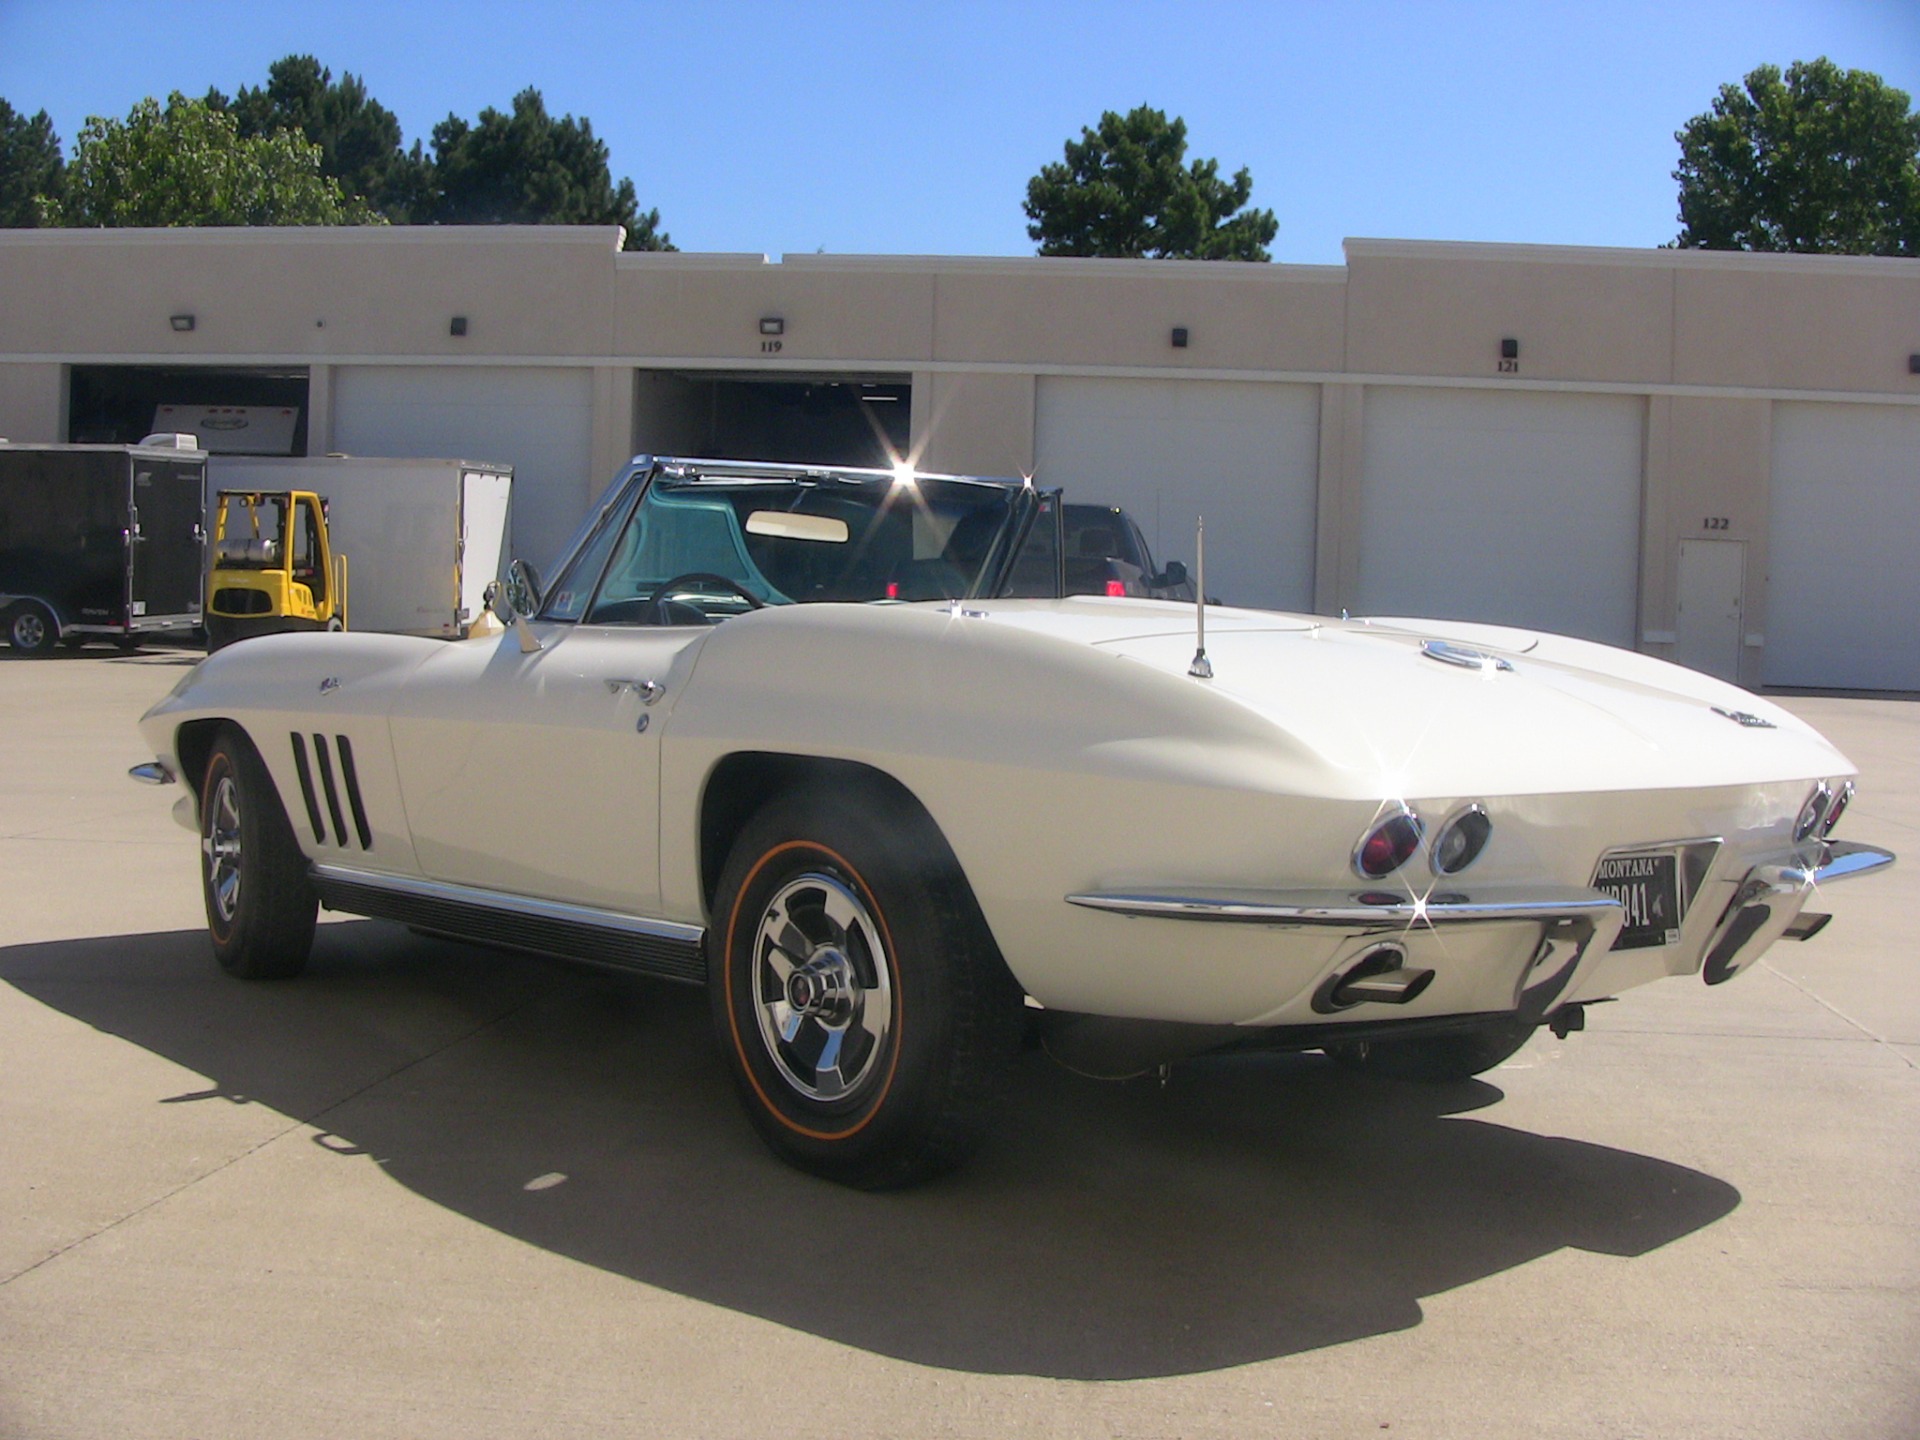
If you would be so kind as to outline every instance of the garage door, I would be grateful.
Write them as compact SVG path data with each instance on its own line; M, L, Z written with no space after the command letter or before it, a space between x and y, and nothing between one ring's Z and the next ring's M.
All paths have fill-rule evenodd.
M459 458L510 463L515 469L509 554L530 560L546 574L591 501L612 477L592 475L592 371L581 368L512 368L411 366L337 368L333 382L332 449L356 455Z
M1920 471L1920 408L1844 404L1786 403L1775 405L1763 672L1768 684L1877 689L1920 689Z
M1644 409L1640 397L1375 387L1366 396L1356 612L1419 615L1520 625L1628 646L1635 644Z
M1318 387L1298 385L1041 376L1036 396L1036 481L1064 487L1069 501L1122 505L1137 518L1160 565L1174 558L1193 566L1195 517L1207 521L1206 581L1208 593L1234 605L1306 610L1312 603L1318 456Z

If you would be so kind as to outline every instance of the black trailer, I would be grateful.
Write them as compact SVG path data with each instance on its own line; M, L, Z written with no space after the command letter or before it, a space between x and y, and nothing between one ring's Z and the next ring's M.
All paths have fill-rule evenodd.
M33 445L0 443L0 631L16 652L42 655L58 641L74 646L95 638L130 644L142 635L193 631L201 625L205 535L205 452L157 445Z

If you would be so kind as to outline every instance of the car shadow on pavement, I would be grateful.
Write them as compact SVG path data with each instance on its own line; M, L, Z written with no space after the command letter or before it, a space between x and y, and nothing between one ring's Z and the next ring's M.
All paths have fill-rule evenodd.
M1317 1056L1244 1055L1184 1063L1167 1083L1083 1081L1033 1054L1020 1061L995 1137L965 1171L917 1190L881 1195L854 1193L785 1169L763 1150L739 1111L712 1045L703 993L432 940L375 921L324 925L304 979L251 985L220 976L197 930L0 948L0 979L44 1004L195 1071L209 1083L164 1100L153 1125L170 1125L171 1107L215 1100L258 1103L315 1127L314 1142L338 1153L373 1156L393 1180L477 1223L603 1270L883 1355L956 1370L1087 1379L1134 1378L1214 1370L1418 1325L1421 1299L1568 1248L1631 1258L1723 1218L1741 1199L1723 1180L1641 1154L1504 1127L1474 1112L1502 1098L1486 1083L1427 1088L1355 1077Z

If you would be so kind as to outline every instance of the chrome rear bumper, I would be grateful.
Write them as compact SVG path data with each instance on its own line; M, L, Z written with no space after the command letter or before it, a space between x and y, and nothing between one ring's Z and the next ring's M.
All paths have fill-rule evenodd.
M1423 896L1382 889L1268 890L1200 887L1158 890L1106 890L1069 894L1066 903L1120 917L1292 929L1323 928L1348 932L1340 957L1319 981L1314 1009L1322 1014L1346 1008L1345 998L1379 1001L1388 989L1387 1003L1406 1003L1423 993L1419 935L1453 928L1529 924L1540 927L1510 980L1512 1008L1537 1019L1596 981L1604 994L1614 989L1602 975L1627 918L1620 900L1595 888L1493 885L1435 890ZM1698 971L1709 984L1721 984L1747 967L1783 934L1806 939L1820 928L1819 917L1800 918L1803 904L1822 885L1876 872L1894 863L1894 855L1877 847L1845 842L1815 842L1749 865L1737 883L1718 882L1726 906L1705 936L1692 927L1686 953L1673 954L1667 974ZM1397 966L1371 948L1377 942L1406 950L1405 966ZM1485 994L1481 1008L1494 1008L1506 999Z
M1723 984L1750 966L1772 943L1786 933L1809 939L1824 925L1824 916L1805 924L1798 924L1805 901L1822 885L1877 872L1893 864L1896 856L1881 848L1857 843L1821 841L1805 845L1791 854L1755 864L1741 880L1706 949L1700 972L1707 985Z
M1416 938L1444 928L1536 926L1473 994L1473 1009L1508 1009L1538 1024L1546 1020L1610 949L1626 922L1622 902L1596 889L1495 886L1468 892L1447 888L1422 897L1381 890L1262 891L1230 890L1167 892L1102 891L1068 895L1070 904L1127 918L1152 918L1284 928L1323 927L1346 931L1351 937L1312 988L1311 1008L1316 1015L1331 1015L1369 1004L1408 1004L1426 994L1434 975L1415 955L1427 947Z
M1620 901L1595 889L1559 890L1501 888L1470 894L1448 889L1423 897L1388 891L1279 891L1223 890L1185 893L1118 891L1092 892L1065 896L1070 904L1127 916L1278 926L1329 926L1353 928L1436 926L1477 922L1591 920L1600 928L1624 918Z

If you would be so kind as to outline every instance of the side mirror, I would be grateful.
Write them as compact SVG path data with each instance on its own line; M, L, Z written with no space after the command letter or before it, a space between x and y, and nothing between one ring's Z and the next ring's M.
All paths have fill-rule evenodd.
M1183 563L1176 560L1168 562L1159 576L1153 578L1149 583L1157 588L1167 588L1180 586L1188 582L1189 574Z
M516 618L517 614L501 582L497 579L489 582L483 590L483 605L502 625L511 625Z
M514 628L521 653L534 653L542 648L526 619L537 609L539 602L539 581L537 573L528 562L516 559L509 564L507 580L489 582L483 593L483 601L488 609L501 623Z
M508 598L520 615L530 616L538 611L543 597L540 578L534 567L526 560L516 559L509 563L505 586Z

